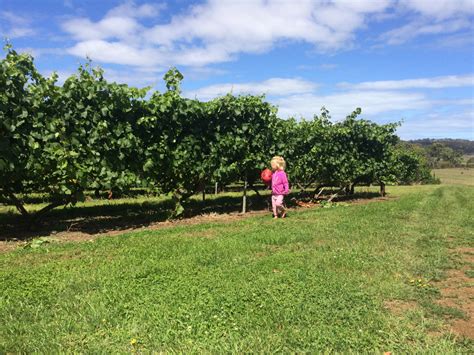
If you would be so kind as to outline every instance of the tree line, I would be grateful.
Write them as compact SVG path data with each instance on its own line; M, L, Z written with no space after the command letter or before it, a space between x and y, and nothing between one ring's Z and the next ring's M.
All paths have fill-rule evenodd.
M469 168L474 166L474 157L472 157L474 142L468 140L454 139L442 139L438 140L432 139L425 139L421 140L408 141L415 147L414 149L419 149L425 156L429 166L434 169L444 168L463 167Z
M432 178L424 156L411 146L401 143L396 134L397 123L381 125L358 117L362 111L358 108L344 119L334 123L325 108L311 119L279 119L276 108L261 96L227 94L207 102L182 97L180 87L183 76L174 67L165 74L166 92L149 92L149 88L140 89L105 80L103 71L88 64L82 66L60 86L56 73L47 78L39 73L30 55L17 52L7 45L5 58L0 62L0 202L14 205L22 215L30 216L21 197L32 192L47 194L50 203L34 215L39 217L56 207L82 201L86 191L114 190L123 191L137 187L153 189L163 194L171 194L176 206L175 216L183 212L183 201L216 181L222 186L238 181L252 187L258 182L260 171L266 167L271 156L283 155L288 163L288 173L295 186L304 189L310 186L336 186L351 194L357 184L380 184L383 194L385 184L429 182Z
M412 140L408 142L424 147L428 147L436 143L441 144L465 155L474 155L474 140L462 139L445 138L439 139L432 139L427 138L423 139Z

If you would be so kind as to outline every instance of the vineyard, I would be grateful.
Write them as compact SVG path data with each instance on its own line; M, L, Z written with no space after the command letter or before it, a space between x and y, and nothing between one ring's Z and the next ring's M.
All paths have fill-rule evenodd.
M0 0L0 255L0 354L430 354L474 354L474 0L376 0L154 1L150 0L54 1Z
M206 102L182 97L180 87L183 76L176 68L169 70L164 77L167 89L164 93L107 82L102 71L87 64L78 68L77 73L58 86L56 73L47 78L38 73L31 55L17 53L12 47L6 46L6 56L0 63L0 84L4 89L0 94L0 201L13 206L27 218L37 219L55 207L83 201L86 193L108 191L110 195L136 188L146 188L161 194L171 194L174 202L174 216L180 216L189 197L216 183L221 186L242 182L251 189L255 187L261 170L266 167L271 156L282 155L288 162L288 173L293 186L303 191L313 187L333 186L348 194L353 193L356 185L379 184L383 195L387 183L405 184L429 181L432 177L421 154L400 143L396 133L397 123L381 125L358 118L362 110L358 108L344 119L334 123L325 107L311 119L282 119L277 116L277 108L266 101L264 96L236 95L229 94ZM50 204L32 214L26 209L23 197L32 193L44 194Z
M31 56L7 47L0 65L0 167L0 318L0 353L36 353L89 352L93 353L202 352L403 352L472 353L472 342L473 208L472 171L466 168L438 170L432 175L429 157L421 148L400 140L396 133L400 123L378 124L361 118L360 107L341 120L323 107L313 118L279 118L278 109L262 96L228 94L206 102L187 98L181 93L182 74L174 67L165 74L165 93L106 81L103 71L87 63L60 84L57 75L41 76ZM285 156L292 192L287 198L289 218L273 220L263 211L270 192L260 183L260 174L274 154ZM391 185L389 196L383 197L386 185ZM240 214L249 205L252 213ZM431 163L440 157L432 154Z

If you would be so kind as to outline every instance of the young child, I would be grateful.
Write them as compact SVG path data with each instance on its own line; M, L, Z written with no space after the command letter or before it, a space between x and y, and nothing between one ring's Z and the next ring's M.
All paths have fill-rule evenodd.
M272 203L273 215L275 219L279 217L280 213L282 218L286 218L286 210L283 203L284 196L289 193L289 185L288 181L287 176L284 170L286 166L285 160L279 156L274 156L271 161L271 167L273 171L272 180Z

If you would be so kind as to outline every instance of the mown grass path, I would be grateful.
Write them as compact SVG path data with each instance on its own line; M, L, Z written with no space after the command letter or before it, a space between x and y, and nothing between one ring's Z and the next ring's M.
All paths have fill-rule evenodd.
M42 352L73 351L114 353L136 351L201 352L376 351L401 351L470 352L474 350L472 340L460 338L450 331L449 317L469 317L463 313L437 305L436 282L445 276L445 269L460 267L451 247L473 245L474 188L458 186L393 187L396 200L333 208L297 210L288 219L274 221L268 216L261 215L232 221L179 226L167 229L136 232L79 243L55 243L33 250L20 250L0 255L1 298L0 303L0 352Z

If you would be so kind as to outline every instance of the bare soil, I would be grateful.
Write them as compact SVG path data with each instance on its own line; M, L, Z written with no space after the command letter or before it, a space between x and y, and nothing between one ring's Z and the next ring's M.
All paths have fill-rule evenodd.
M467 338L474 339L474 284L473 279L468 277L465 272L471 268L473 262L474 248L465 247L459 248L455 251L463 256L463 260L466 264L461 269L455 270L449 270L447 274L447 278L434 285L440 290L441 298L436 302L441 306L459 309L466 315L465 319L458 319L448 320L453 332L458 335Z
M474 339L474 279L467 276L465 272L473 267L474 257L474 248L464 247L458 248L453 252L461 255L465 264L459 269L453 269L448 271L445 279L433 284L440 292L440 298L435 302L441 306L460 310L466 316L462 318L446 318L447 326L447 330L461 337ZM402 316L408 311L419 307L418 303L414 301L394 300L384 301L384 307L393 314L397 316ZM432 336L441 336L444 332L432 332Z
M393 314L398 316L404 314L409 310L417 308L418 306L417 302L413 301L391 300L384 302L384 307L388 310Z

